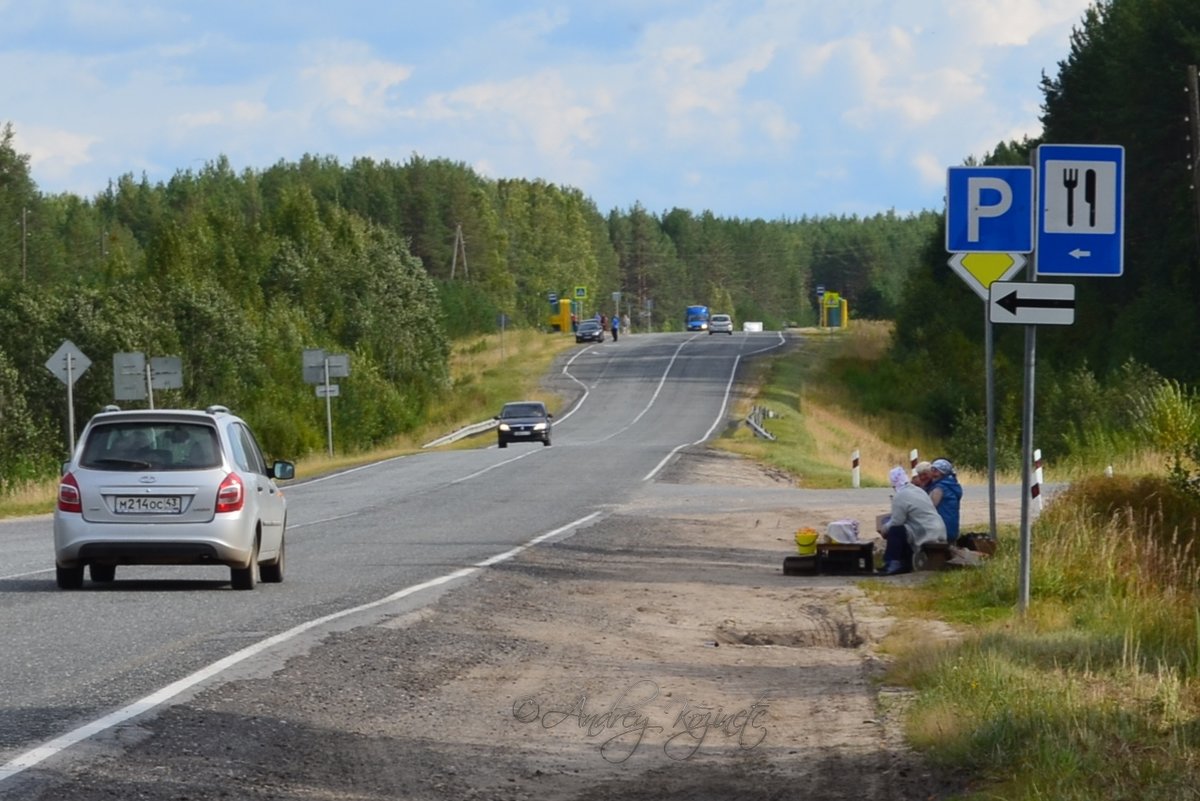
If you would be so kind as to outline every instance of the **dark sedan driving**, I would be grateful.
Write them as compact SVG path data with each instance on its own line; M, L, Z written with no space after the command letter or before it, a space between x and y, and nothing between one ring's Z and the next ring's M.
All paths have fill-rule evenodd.
M497 417L498 448L506 448L509 442L532 441L541 441L544 446L551 446L552 417L543 403L534 401L506 403Z
M577 327L575 334L576 342L580 343L588 341L603 342L605 338L605 333L599 322L593 319L589 319L580 322Z

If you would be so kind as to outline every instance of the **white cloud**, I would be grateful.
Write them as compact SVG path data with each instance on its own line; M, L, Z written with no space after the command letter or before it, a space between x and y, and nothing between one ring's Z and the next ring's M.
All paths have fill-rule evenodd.
M948 167L953 165L948 165L938 156L928 152L919 152L912 158L911 164L924 185L928 187L941 187L945 185Z
M315 64L300 70L301 83L314 86L317 94L315 103L340 124L351 129L371 129L393 117L398 109L398 88L410 79L413 71L411 67L373 58L366 60Z
M1002 47L1023 46L1049 29L1057 29L1068 23L1078 21L1092 0L990 0L986 2L960 2L956 0L947 0L945 12L949 18L960 23L966 39L973 44Z
M31 169L40 177L47 177L56 181L68 181L76 168L89 164L93 159L91 151L99 140L95 137L68 131L31 126L15 130L14 143L16 150L29 155Z

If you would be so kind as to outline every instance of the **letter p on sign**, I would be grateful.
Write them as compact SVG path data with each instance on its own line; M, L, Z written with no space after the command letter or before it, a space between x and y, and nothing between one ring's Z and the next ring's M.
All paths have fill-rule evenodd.
M1000 217L1011 209L1013 199L1012 190L1008 183L998 178L982 177L970 177L968 181L968 241L975 243L980 242L980 219ZM985 203L984 200L994 200L997 202Z
M1034 218L1033 195L1033 171L1031 167L953 167L948 170L946 205L946 250L951 253L985 252L1002 253L1029 253L1033 246Z

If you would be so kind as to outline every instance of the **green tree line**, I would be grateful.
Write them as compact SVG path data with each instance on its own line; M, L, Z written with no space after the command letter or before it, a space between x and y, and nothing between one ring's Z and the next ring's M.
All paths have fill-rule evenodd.
M269 451L298 456L324 446L323 416L312 387L303 383L302 352L308 347L350 355L351 373L334 408L337 437L345 451L373 447L414 428L450 389L449 360L453 340L496 330L501 314L518 327L547 327L550 292L567 298L575 286L588 287L586 313L611 312L612 292L640 330L681 330L683 307L699 302L772 328L815 320L815 286L822 284L850 299L852 316L891 316L900 301L902 282L938 221L935 214L779 219L727 219L680 209L654 214L637 204L603 213L581 190L536 180L491 180L460 163L414 156L404 163L314 156L235 173L225 156L159 183L122 174L94 197L41 193L30 175L29 156L16 152L12 125L0 132L0 254L0 483L51 475L66 452L66 389L44 364L67 338L93 361L74 389L78 425L113 399L112 355L122 352L181 357L185 387L167 392L155 405L227 405L253 421Z

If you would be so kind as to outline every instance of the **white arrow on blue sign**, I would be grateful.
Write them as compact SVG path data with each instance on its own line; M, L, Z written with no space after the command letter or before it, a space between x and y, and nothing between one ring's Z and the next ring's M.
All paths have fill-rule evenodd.
M1005 166L985 167L952 167L947 171L946 250L952 253L985 252L1026 253L1032 251L1034 242L1033 171L1031 167Z
M1036 271L1039 276L1071 276L1116 277L1123 274L1124 147L1108 145L1040 145L1037 151L1039 204Z

